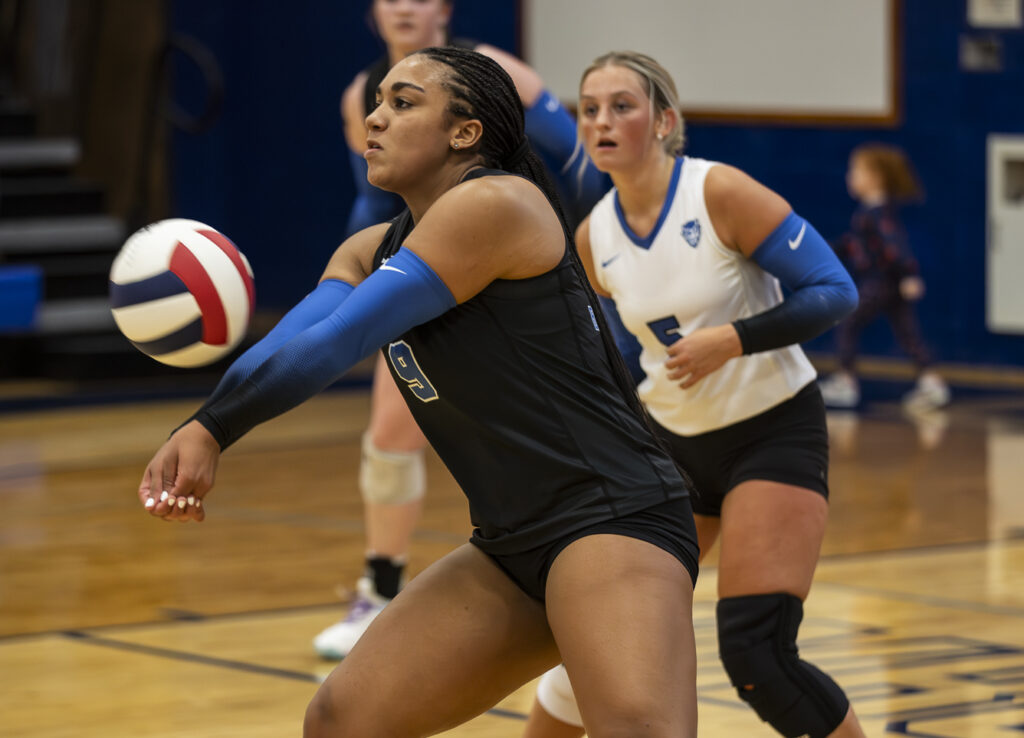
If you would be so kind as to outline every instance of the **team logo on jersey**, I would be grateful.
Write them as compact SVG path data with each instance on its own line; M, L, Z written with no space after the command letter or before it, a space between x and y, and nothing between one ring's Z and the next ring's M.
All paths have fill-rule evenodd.
M682 236L690 246L696 248L700 240L701 234L701 227L698 219L693 219L683 224L682 229Z

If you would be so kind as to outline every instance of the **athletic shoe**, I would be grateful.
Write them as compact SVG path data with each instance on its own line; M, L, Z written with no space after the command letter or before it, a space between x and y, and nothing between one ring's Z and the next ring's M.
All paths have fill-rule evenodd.
M924 410L940 408L948 404L951 400L951 393L949 387L941 377L933 372L926 372L920 376L914 389L903 396L903 404L908 408L916 410Z
M376 616L383 610L390 600L381 596L374 591L373 582L369 577L361 577L357 582L357 597L344 619L325 629L313 639L314 650L324 659L339 660L345 658Z
M831 407L850 408L857 406L860 401L859 385L855 377L846 372L838 372L819 382L819 387L826 405Z

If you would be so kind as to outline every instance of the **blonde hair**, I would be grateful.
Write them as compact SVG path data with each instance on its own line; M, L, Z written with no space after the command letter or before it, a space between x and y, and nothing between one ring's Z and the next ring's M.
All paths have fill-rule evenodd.
M897 146L879 143L867 143L856 147L851 154L851 158L862 159L867 166L879 174L886 196L892 200L905 202L924 199L924 191L905 152Z
M631 70L640 76L644 83L645 91L651 102L652 112L660 113L671 108L677 113L677 123L661 143L664 149L669 155L681 155L685 144L685 123L679 106L678 93L674 82L669 72L650 56L635 51L612 51L597 57L583 73L581 79L581 87L589 74L598 69L610 66L617 66Z

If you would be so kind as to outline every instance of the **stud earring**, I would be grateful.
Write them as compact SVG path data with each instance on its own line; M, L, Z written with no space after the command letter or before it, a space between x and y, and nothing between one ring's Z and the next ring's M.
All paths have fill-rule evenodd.
M456 142L452 144L452 148L454 149L458 149L459 148L459 144L460 143Z

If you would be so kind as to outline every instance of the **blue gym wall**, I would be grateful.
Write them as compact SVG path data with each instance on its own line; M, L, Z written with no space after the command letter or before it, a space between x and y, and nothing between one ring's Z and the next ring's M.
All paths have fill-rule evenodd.
M170 31L197 39L211 50L223 69L225 92L223 115L209 131L199 135L178 133L173 136L174 215L203 221L224 231L245 253L255 272L257 303L262 309L287 309L315 284L328 258L341 241L354 192L340 118L340 97L352 77L382 54L383 46L367 26L365 15L370 0L170 0ZM458 3L452 32L515 51L519 8L509 0ZM175 99L181 107L196 113L203 109L206 90L195 67L179 59L175 67Z
M919 313L937 360L984 364L1024 364L1024 337L991 334L985 328L985 140L988 132L1024 133L1024 32L977 30L966 25L966 0L902 0L903 122L895 127L875 128L697 124L689 126L689 151L694 155L731 162L780 192L829 239L844 231L854 206L845 191L844 176L849 150L868 139L902 145L915 163L928 194L926 203L906 210L907 224L929 289ZM171 28L208 44L223 66L226 89L224 115L208 133L174 136L175 214L208 222L232 236L254 264L260 307L284 309L308 290L342 234L352 190L337 107L343 87L382 50L363 22L366 2L296 2L285 5L269 0L177 0L171 3ZM514 51L518 45L517 0L457 1L454 31ZM997 35L1004 43L1004 72L964 73L958 66L959 37L963 33ZM201 109L203 92L194 70L179 64L175 94L185 107ZM899 355L886 326L877 323L864 335L864 353ZM828 334L807 345L811 350L830 351L834 339Z

